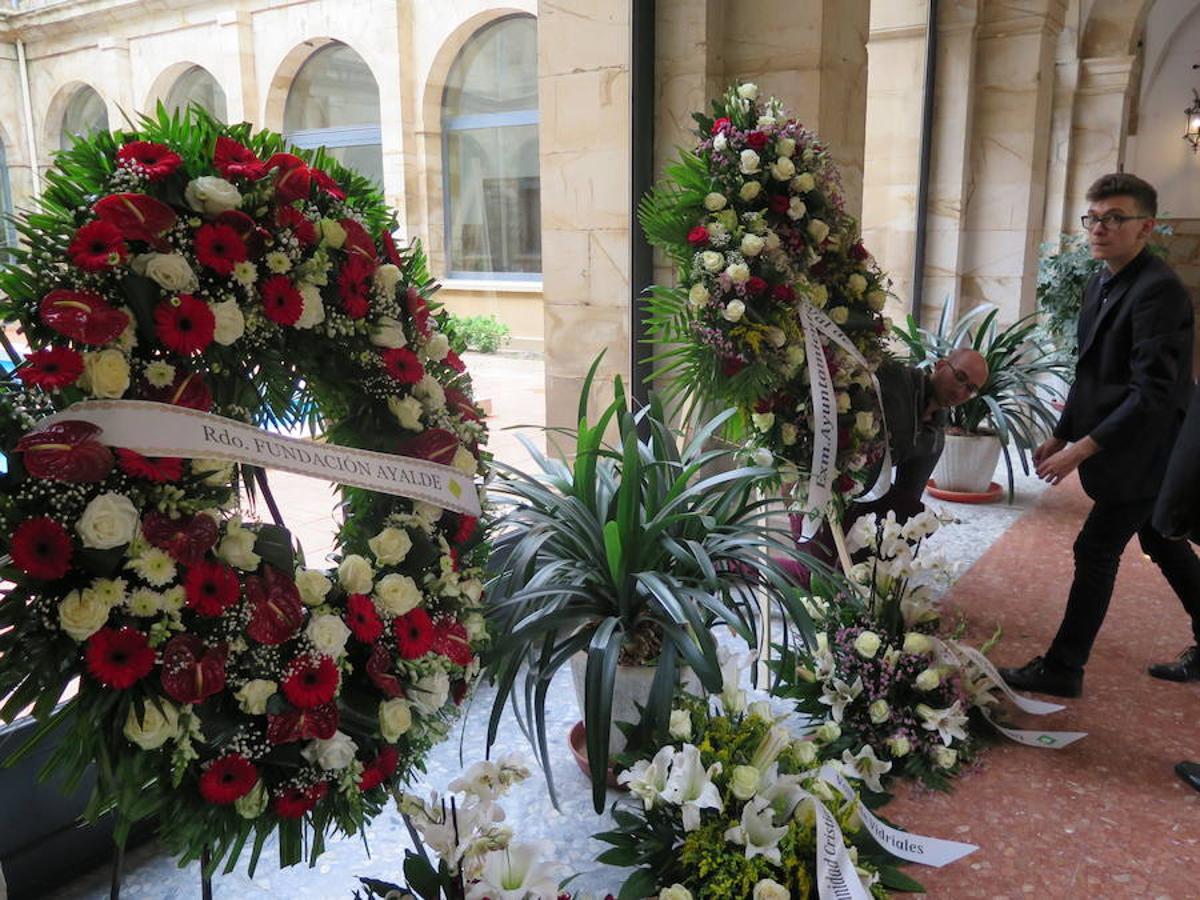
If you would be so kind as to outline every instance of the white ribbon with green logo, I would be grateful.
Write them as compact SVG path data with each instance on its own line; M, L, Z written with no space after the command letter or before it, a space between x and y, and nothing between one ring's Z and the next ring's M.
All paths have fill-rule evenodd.
M103 429L98 441L110 446L130 449L147 456L213 459L270 468L425 502L466 515L480 516L478 494L471 476L455 468L409 457L326 444L302 438L287 437L217 415L157 402L126 400L101 400L78 403L37 423L37 431L61 421L85 421Z

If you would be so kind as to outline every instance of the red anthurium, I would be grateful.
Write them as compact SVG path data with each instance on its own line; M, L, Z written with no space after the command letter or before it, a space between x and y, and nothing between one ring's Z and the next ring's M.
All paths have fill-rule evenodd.
M406 305L409 313L413 318L417 330L423 337L428 338L432 332L432 327L430 323L430 312L426 301L415 288L410 287L406 294Z
M382 234L381 238L388 261L400 268L403 267L401 256L396 246L395 241L391 233L385 230Z
M196 373L183 371L177 366L176 375L172 384L161 388L152 386L147 382L142 383L140 393L144 399L180 406L206 412L210 411L213 404L211 392L202 376Z
M377 757L365 765L358 785L361 791L367 791L379 786L389 779L394 773L397 767L399 756L398 751L393 746L385 746L380 751Z
M202 562L207 552L216 544L219 537L219 527L212 517L202 513L174 518L156 511L148 511L142 521L142 531L147 540L154 546L167 552L172 559L183 565L194 566Z
M221 135L217 139L213 157L214 165L223 178L244 178L255 181L265 176L268 168L252 151L235 140Z
M297 819L302 817L308 812L312 810L328 791L328 783L320 782L307 788L291 787L286 789L275 798L273 806L276 814L282 819Z
M371 237L362 225L353 219L343 218L338 222L347 235L342 248L349 254L360 254L375 263L377 255L377 249Z
M310 168L309 172L312 180L322 191L338 200L345 200L347 195L334 179L322 170L315 168Z
M478 409L470 398L463 392L455 388L447 388L444 390L447 408L464 420L480 422L482 418Z
M157 181L174 173L182 163L181 157L162 144L144 141L133 141L122 146L116 153L116 161L143 173L149 182Z
M400 681L392 672L393 661L390 653L382 643L376 643L373 647L366 666L367 675L373 684L384 694L389 698L395 698L403 696L404 692Z
M245 593L251 609L251 618L246 630L250 637L261 644L274 645L282 643L295 636L304 622L305 612L297 587L291 578L269 565L265 565L261 576L248 576L245 580Z
M301 710L290 710L280 714L268 714L267 737L269 743L275 745L294 742L299 740L330 739L336 731L339 723L337 703L329 702L313 708Z
M95 345L107 344L121 335L129 325L129 315L125 312L111 307L102 296L93 292L57 289L45 294L39 305L39 317L44 324L61 334L84 344Z
M443 361L447 365L456 372L462 373L466 371L466 365L461 358L455 351L451 350L447 354Z
M137 240L157 244L162 236L174 226L177 220L176 212L168 205L148 195L135 193L120 193L107 196L96 202L92 208L100 220L117 228L125 240Z
M276 153L266 163L268 170L276 168L275 181L276 199L283 203L289 203L299 199L307 199L311 190L311 171L302 159L292 154L284 153Z
M177 702L189 704L201 702L206 698L224 689L226 680L225 665L228 649L222 644L215 648L209 647L193 634L179 634L166 643L162 652L162 667L160 678L164 691Z
M434 632L433 650L457 665L465 668L472 660L474 656L471 650L466 628L462 623L449 616L443 616L433 621Z
M122 231L112 223L100 220L88 223L79 229L69 244L68 253L73 263L81 269L90 272L99 272L123 263L128 258L129 252Z
M25 435L18 442L14 450L24 454L23 459L26 470L35 477L77 483L92 483L102 481L112 471L114 460L111 450L96 439L102 431L99 426L84 421L60 421L40 431Z
M428 429L416 436L400 442L395 451L400 455L418 458L445 465L451 465L459 445L458 438L450 432L443 429Z

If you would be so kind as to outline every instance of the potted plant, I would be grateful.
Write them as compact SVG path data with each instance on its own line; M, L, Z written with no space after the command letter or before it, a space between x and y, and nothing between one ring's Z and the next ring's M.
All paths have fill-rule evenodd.
M598 359L585 379L572 463L545 456L526 444L541 470L539 477L496 462L501 477L491 490L504 513L498 524L487 603L496 639L484 665L497 687L487 736L491 746L505 705L511 696L555 798L548 756L543 704L555 675L574 655L583 653L583 717L595 809L602 810L619 668L654 666L640 724L648 733L664 734L680 668L687 666L705 691L720 692L723 683L712 626L723 623L751 647L758 646L760 609L773 602L802 635L812 636L812 626L785 571L771 558L795 555L789 532L767 520L782 521L776 471L771 466L741 465L707 476L701 468L734 457L734 449L704 449L706 440L734 413L730 409L707 422L681 451L657 399L636 412L629 409L619 377L614 399L591 426L587 420L587 400ZM602 441L609 424L616 424L620 445L612 448ZM523 669L522 691L513 690Z
M1061 387L1070 370L1069 362L1053 345L1039 325L1038 315L1032 313L1002 328L998 324L998 310L993 304L981 303L952 324L949 300L943 306L936 332L919 328L910 315L906 330L897 326L893 328L908 350L908 363L927 368L957 347L971 347L983 354L989 366L989 378L967 402L950 409L946 446L934 476L938 486L952 491L985 492L1000 455L1004 454L1010 501L1014 491L1012 452L1014 448L1024 473L1028 474L1031 451L1051 432L1058 418L1053 402L1064 399Z

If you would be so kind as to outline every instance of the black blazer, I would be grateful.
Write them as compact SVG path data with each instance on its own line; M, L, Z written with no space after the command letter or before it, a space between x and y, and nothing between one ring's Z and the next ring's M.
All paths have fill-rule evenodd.
M1145 250L1117 275L1102 309L1098 274L1087 284L1078 324L1078 355L1075 378L1054 435L1071 442L1090 435L1102 449L1080 465L1080 479L1087 494L1095 500L1122 502L1150 499L1157 496L1173 445L1190 398L1193 314L1187 290L1166 263Z
M1193 390L1191 405L1174 448L1155 508L1153 521L1154 527L1164 535L1174 538L1189 536L1200 544L1200 390Z

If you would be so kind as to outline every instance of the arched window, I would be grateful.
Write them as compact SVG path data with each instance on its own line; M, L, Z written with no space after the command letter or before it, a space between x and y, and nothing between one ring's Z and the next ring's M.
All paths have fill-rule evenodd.
M447 78L442 112L446 237L449 272L464 277L490 276L525 280L541 272L536 20L529 15L502 18L477 32L461 51Z
M7 217L11 215L13 210L11 187L5 151L4 142L0 138L0 264L8 260L7 248L14 246L16 242L15 230Z
M181 115L185 114L190 103L200 106L220 122L227 122L227 110L225 93L212 74L201 66L192 66L177 79L166 96L164 104L169 112L180 111Z
M364 60L345 44L333 43L317 51L304 63L290 87L284 112L284 130L286 138L299 147L312 148L324 146L342 163L383 186L383 170L379 91L376 80Z
M77 89L71 98L64 113L60 135L60 149L66 150L71 148L75 136L85 136L92 133L109 129L106 105L98 93L91 87L84 85Z

